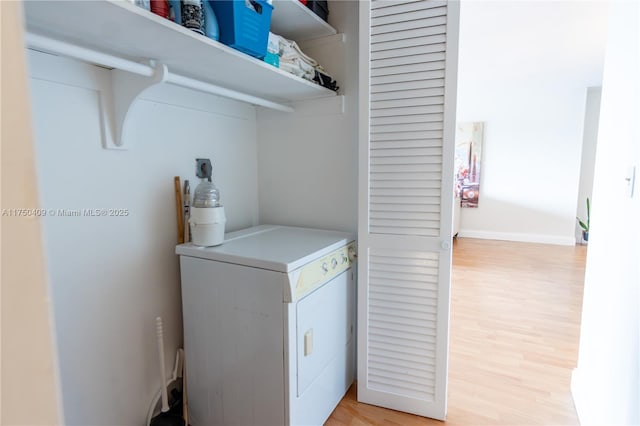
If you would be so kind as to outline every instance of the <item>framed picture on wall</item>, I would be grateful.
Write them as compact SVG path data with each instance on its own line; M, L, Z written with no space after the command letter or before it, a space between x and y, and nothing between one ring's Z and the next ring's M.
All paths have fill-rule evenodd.
M479 200L480 190L481 161L484 126L484 122L463 122L456 125L455 151L455 195L460 198L462 207L477 208Z

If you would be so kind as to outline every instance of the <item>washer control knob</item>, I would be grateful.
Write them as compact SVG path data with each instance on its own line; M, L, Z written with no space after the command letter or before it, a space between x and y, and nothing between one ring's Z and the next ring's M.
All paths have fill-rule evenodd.
M338 263L338 262L334 257L331 261L332 269L335 269L337 267Z
M328 271L328 265L325 261L322 265L322 270L324 274L325 272L325 275Z

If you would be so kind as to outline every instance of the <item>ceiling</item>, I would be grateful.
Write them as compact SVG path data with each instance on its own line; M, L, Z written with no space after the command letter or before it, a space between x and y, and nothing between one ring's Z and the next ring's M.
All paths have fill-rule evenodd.
M483 81L482 73L503 74L511 79L534 80L544 80L548 84L577 85L585 87L601 85L608 20L608 1L505 0L501 1L463 0L461 4L460 39L460 68L465 71L465 75L475 74Z

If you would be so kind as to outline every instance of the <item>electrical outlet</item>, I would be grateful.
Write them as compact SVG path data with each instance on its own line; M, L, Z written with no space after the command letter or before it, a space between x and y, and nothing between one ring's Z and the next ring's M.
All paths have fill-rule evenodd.
M212 165L210 159L206 159L198 158L196 161L196 176L200 178L205 178L211 180L212 172Z

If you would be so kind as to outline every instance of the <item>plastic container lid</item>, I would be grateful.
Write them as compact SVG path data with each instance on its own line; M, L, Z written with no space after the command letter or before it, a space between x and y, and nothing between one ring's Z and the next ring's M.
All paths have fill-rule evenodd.
M193 207L201 208L212 207L220 207L220 193L217 187L211 182L203 181L196 187L193 198Z

